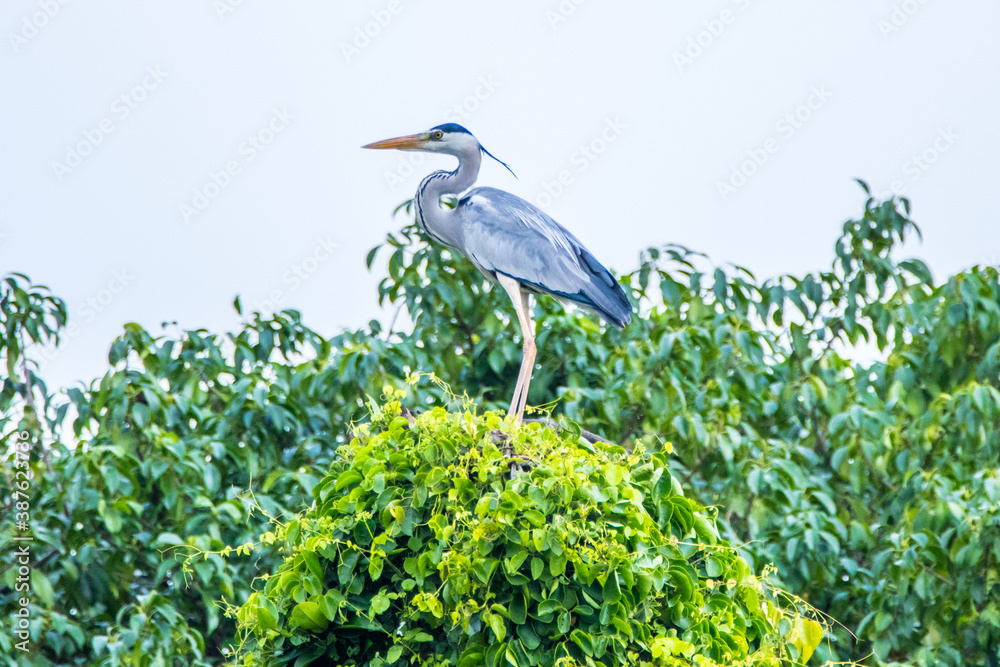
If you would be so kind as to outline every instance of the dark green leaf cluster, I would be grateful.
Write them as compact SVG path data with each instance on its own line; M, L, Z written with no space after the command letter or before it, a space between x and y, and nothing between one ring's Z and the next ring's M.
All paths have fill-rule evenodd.
M60 342L60 333L67 324L67 309L64 301L51 293L48 287L34 284L23 274L11 273L0 281L0 358L3 362L3 371L0 375L0 433L4 433L16 415L23 419L18 428L38 428L37 420L48 412L48 405L36 406L35 402L39 397L44 401L49 396L43 379L37 375L37 362L25 355L25 349L34 346L55 348ZM53 413L53 421L61 421L65 415L65 409ZM19 402L25 409L17 410Z
M352 413L320 360L330 344L303 326L295 312L266 319L252 317L241 331L224 338L197 330L159 339L132 323L109 350L110 372L86 388L71 388L47 414L54 428L31 428L33 482L29 484L33 540L32 636L42 650L34 664L211 664L236 631L218 608L223 599L242 603L250 593L245 584L256 570L250 561L226 560L217 552L253 539L267 518L250 516L251 507L273 516L302 506L336 449ZM12 558L15 527L12 511L0 523L4 558ZM19 596L14 589L15 568L5 569L0 598L6 607ZM12 635L0 634L0 649L13 655ZM70 407L75 415L70 425L61 419ZM13 467L4 478L13 482Z

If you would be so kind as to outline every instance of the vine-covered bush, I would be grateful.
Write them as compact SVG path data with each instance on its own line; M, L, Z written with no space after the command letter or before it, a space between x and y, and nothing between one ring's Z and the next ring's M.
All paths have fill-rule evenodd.
M783 659L805 662L822 637L821 624L780 609L767 587L717 532L712 513L685 496L661 453L631 452L610 443L591 444L572 433L563 435L537 424L511 426L495 414L450 413L438 407L415 418L401 416L399 402L390 401L341 453L342 457L314 489L314 507L262 536L263 549L281 549L286 561L237 612L244 664L431 665L515 665L779 665Z

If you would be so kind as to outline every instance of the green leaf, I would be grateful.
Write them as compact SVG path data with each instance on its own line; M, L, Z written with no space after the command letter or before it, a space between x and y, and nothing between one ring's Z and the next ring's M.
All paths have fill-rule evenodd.
M35 569L31 569L30 578L31 591L37 595L39 600L44 607L51 609L55 601L55 595L54 590L50 581L41 570Z
M290 622L295 625L309 631L315 632L323 630L330 624L317 603L307 600L298 604L294 607L290 616Z
M497 614L493 614L490 618L490 626L496 636L498 642L503 642L506 636L506 625L502 617Z
M792 641L799 651L799 663L806 664L821 641L823 637L823 628L819 623L811 619L804 618L800 618L792 634Z
M539 558L533 556L531 563L531 569L532 577L535 581L541 576L544 570L544 562Z
M515 593L509 605L508 609L511 621L516 625L521 625L526 621L527 615L527 607L524 595L519 593Z
M301 557L311 573L322 583L325 577L325 573L323 568L319 561L319 559L315 552L308 550L304 550L300 552Z
M524 517L528 520L530 524L536 527L544 526L546 522L545 517L540 511L532 509L524 512Z
M606 602L618 602L621 598L621 590L618 575L616 571L612 571L609 575L603 587L603 600Z

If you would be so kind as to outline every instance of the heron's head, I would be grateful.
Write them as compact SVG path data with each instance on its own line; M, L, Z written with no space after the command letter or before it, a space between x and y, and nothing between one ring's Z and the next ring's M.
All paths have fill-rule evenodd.
M510 170L508 166L486 150L466 128L456 123L447 123L436 126L425 132L417 134L398 137L368 144L362 147L368 149L390 149L442 153L461 158L482 152L497 161Z
M480 144L468 130L460 125L453 123L435 126L426 132L384 140L363 146L368 149L391 149L430 152L439 152L454 155L481 150Z

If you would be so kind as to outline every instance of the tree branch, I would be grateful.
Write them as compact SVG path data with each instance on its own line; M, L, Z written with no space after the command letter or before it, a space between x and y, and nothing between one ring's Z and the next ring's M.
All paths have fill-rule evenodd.
M592 444L601 443L614 445L615 443L597 434L581 429L581 437ZM522 421L525 423L539 423L551 429L560 431L564 428L557 422L548 418L541 419L526 419Z

